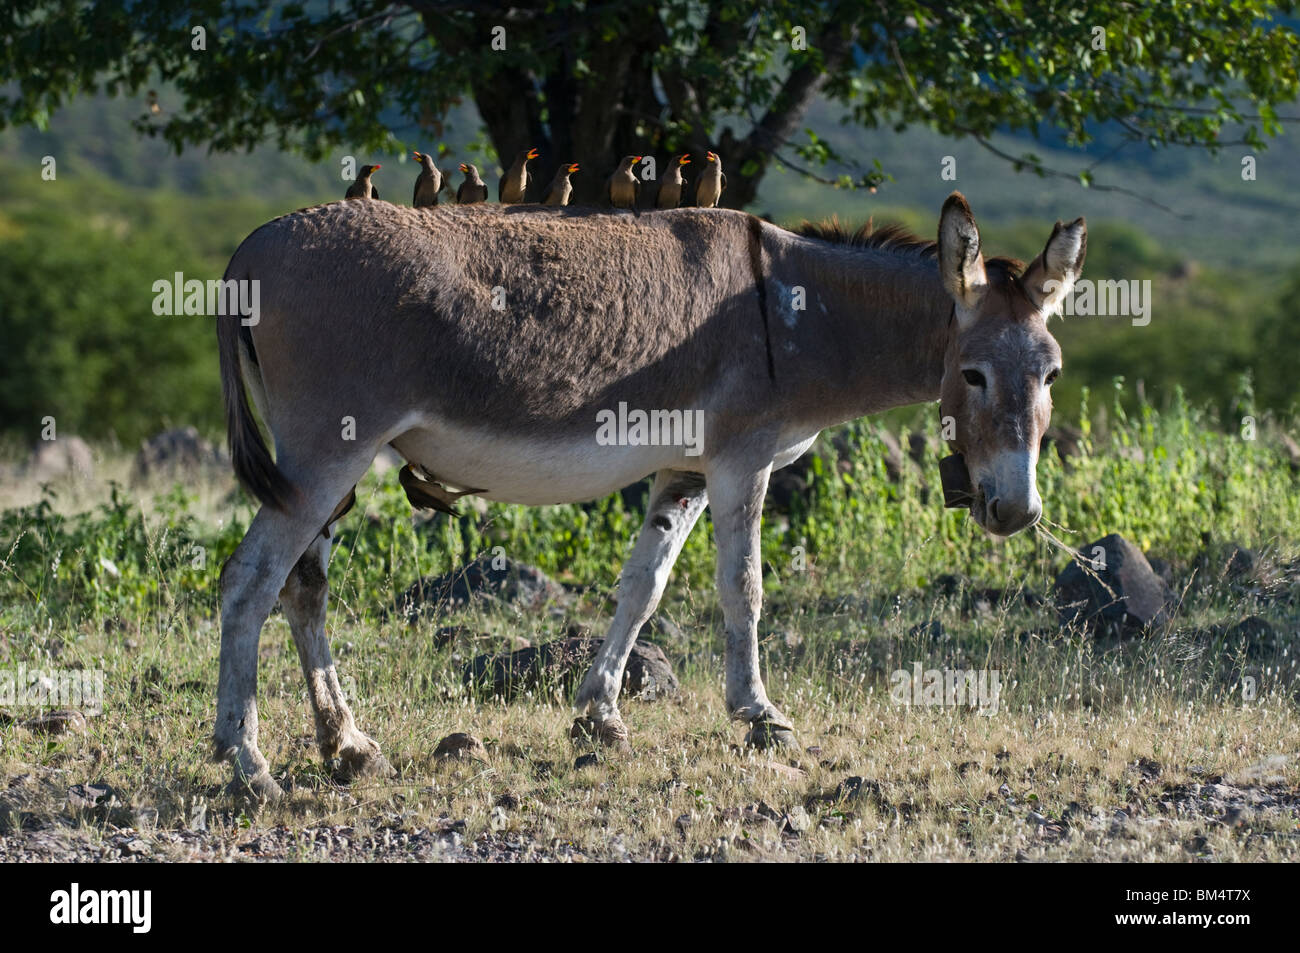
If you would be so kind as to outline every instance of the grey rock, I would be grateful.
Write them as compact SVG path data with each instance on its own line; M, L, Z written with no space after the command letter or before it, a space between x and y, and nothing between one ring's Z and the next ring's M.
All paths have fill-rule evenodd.
M536 567L486 553L460 569L416 582L398 600L398 610L413 622L425 609L464 605L476 599L493 599L527 610L541 609L551 603L566 601L568 597L564 589Z
M1055 578L1054 593L1060 621L1063 626L1081 624L1096 634L1117 634L1143 630L1166 623L1177 600L1174 592L1154 571L1139 548L1118 534L1111 534L1080 548L1080 557L1087 569L1074 560Z
M48 712L22 722L22 726L30 731L55 736L71 733L83 733L86 728L86 719L84 714L80 711L68 709Z
M522 691L548 689L569 692L586 672L604 640L586 636L579 627L571 627L569 637L499 655L485 654L476 657L464 668L463 679L467 685L509 699ZM625 670L622 694L648 700L677 695L680 687L671 664L661 648L655 644L638 639L634 644Z
M204 470L224 470L230 467L229 459L225 452L214 443L202 437L194 426L190 426L162 432L142 442L133 462L133 480L140 481L153 478L197 473Z
M67 801L68 807L75 811L87 811L111 808L118 804L116 793L110 786L103 784L77 784L69 788L67 792Z
M79 437L69 436L38 443L24 469L24 476L40 482L66 478L88 480L94 476L94 457L89 445Z
M456 732L442 739L435 749L434 756L438 761L450 760L468 760L487 761L487 752L485 747L479 739L465 732Z

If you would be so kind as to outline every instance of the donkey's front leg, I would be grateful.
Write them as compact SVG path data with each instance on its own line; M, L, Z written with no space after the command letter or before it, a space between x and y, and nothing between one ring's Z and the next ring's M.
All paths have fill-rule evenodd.
M280 594L281 609L289 623L300 660L315 718L318 745L324 761L339 758L342 780L365 776L390 776L395 773L375 742L357 727L338 680L325 629L328 597L327 567L330 547L328 539L321 533L309 546L290 573Z
M680 550L707 503L704 479L697 473L660 470L651 489L643 526L620 577L617 607L613 623L576 697L577 716L572 733L575 738L590 736L606 744L626 748L628 735L618 710L617 701L622 685L624 668L641 627L655 611Z
M771 466L758 471L720 467L710 474L708 482L717 550L717 582L726 631L726 701L731 717L751 724L745 743L760 747L796 743L790 721L768 699L760 676L757 631L762 599L761 556L761 515Z

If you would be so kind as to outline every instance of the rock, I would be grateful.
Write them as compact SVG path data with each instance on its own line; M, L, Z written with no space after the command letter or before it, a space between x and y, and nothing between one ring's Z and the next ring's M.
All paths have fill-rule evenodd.
M475 599L494 598L522 609L535 610L568 599L564 589L537 568L486 553L460 569L416 582L398 600L397 609L412 622L426 608L464 605Z
M1062 626L1082 624L1096 634L1143 630L1166 623L1176 600L1174 592L1153 570L1140 549L1118 534L1112 534L1080 548L1080 561L1071 561L1056 578L1053 589Z
M779 776L791 781L796 781L801 780L807 777L807 772L801 768L775 761L764 761L759 764L770 771Z
M449 759L487 761L487 752L482 742L472 735L462 732L456 732L446 737L440 741L434 752L435 760L442 761Z
M1172 563L1165 559L1147 554L1148 561L1153 571L1168 585L1172 588L1174 584L1174 571Z
M1228 580L1236 582L1247 580L1255 574L1259 561L1258 555L1255 551L1235 543L1230 543L1224 549L1213 568L1224 575Z
M86 729L86 718L82 712L75 710L58 710L48 712L23 722L21 726L30 731L55 736L62 735L70 732L83 733Z
M110 786L103 784L77 784L69 788L67 792L67 803L69 808L75 811L105 809L115 806L118 802L116 793Z
M191 426L162 432L142 442L133 462L133 481L142 481L147 479L193 473L207 469L227 470L230 465L229 458L221 448L201 436L195 427Z
M148 854L150 849L147 842L140 838L136 837L123 839L119 845L119 850L124 856L143 855Z
M41 482L64 478L87 480L93 477L94 471L93 453L85 441L75 435L37 443L23 473L29 478Z
M571 627L569 637L499 655L485 654L476 657L464 668L463 679L467 685L510 699L520 692L542 688L568 693L586 672L604 640L584 635L580 627ZM671 664L661 648L655 644L638 639L634 644L624 674L623 695L640 697L647 700L676 695L679 685Z
M1223 638L1230 653L1243 646L1250 657L1259 657L1268 653L1279 647L1280 640L1277 631L1271 623L1259 616L1249 616L1233 624L1220 624L1212 626L1209 631L1210 638Z
M1079 456L1082 448L1083 434L1082 430L1073 425L1064 423L1050 426L1044 433L1040 443L1040 455L1046 452L1049 447L1054 447L1063 466L1068 468L1071 464L1073 458Z
M659 636L662 641L679 644L685 642L687 636L678 624L661 613L655 613L643 626L641 631Z
M786 814L784 818L784 828L787 833L804 833L811 827L811 819L805 809L801 806L793 806Z

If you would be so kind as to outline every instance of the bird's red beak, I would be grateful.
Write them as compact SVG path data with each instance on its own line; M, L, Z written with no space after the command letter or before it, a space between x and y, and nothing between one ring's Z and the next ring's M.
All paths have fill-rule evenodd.
M381 165L377 164L373 166L372 167L372 173L375 171L379 171L382 167Z
M679 164L681 165L690 164L691 160L689 154L679 157Z
M581 170L578 164L575 163L570 165L569 170L570 174Z
M537 158L539 154L537 149L533 148L528 151L526 158L530 160Z
M462 163L459 167L460 172L467 174L469 170L467 165Z
M644 156L636 156L632 158L634 163L642 161L643 157Z
M717 156L710 151L706 153L707 161L712 162L716 160Z
M417 151L412 151L413 158L417 161L422 161L422 154Z

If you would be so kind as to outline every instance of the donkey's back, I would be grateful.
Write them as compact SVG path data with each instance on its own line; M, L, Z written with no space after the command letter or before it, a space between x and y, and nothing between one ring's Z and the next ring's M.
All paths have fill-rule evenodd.
M724 356L733 360L748 344L762 349L748 215L720 210L682 210L634 216L581 209L478 205L413 209L376 201L344 201L294 212L262 227L245 241L233 259L227 277L259 279L261 317L246 339L266 381L273 427L279 395L330 407L339 381L360 381L378 399L453 416L468 408L500 425L530 432L563 425L613 404L630 389L645 406L676 406L696 399Z

